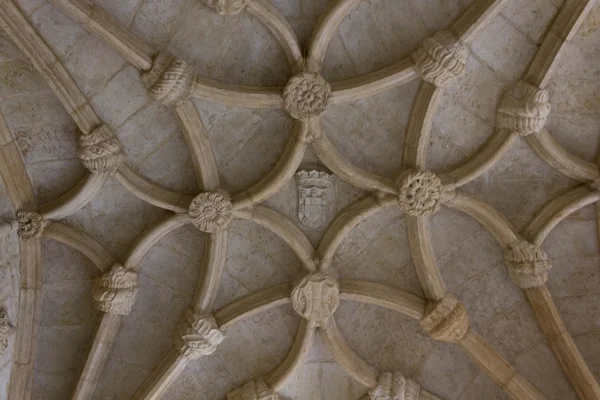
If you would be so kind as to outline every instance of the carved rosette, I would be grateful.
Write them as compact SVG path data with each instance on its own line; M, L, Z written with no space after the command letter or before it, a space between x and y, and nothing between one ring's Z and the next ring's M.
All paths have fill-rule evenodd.
M379 383L377 387L369 392L370 400L418 400L420 391L420 385L410 379L406 378L400 373L393 373L388 372L380 374Z
M314 323L318 326L322 325L331 317L338 307L340 302L339 293L339 285L337 280L323 273L313 273L305 276L295 284L291 294L291 302L294 309L298 314L307 320Z
M0 354L3 354L8 346L8 341L10 336L12 336L16 332L16 328L11 324L8 318L8 315L5 309L0 309Z
M330 103L331 97L331 90L330 86L324 78L316 73L303 72L292 77L285 86L283 93L284 105L289 114L295 119L300 120L307 120L313 117L320 117L324 114Z
M216 192L208 192L202 193L194 198L189 207L189 215L193 224L201 231L209 233L214 233L219 231L225 229L232 219L232 210L233 208L229 194L223 190Z
M552 267L551 262L546 252L537 246L523 240L519 240L511 244L504 252L505 262L509 275L516 285L523 289L527 289L541 286L545 284L548 278L548 272Z
M413 170L407 170L399 176L396 182L398 187L398 204L402 211L409 215L419 217L429 215L437 211L443 198L443 186L441 180L436 175L429 171Z
M468 49L449 31L439 31L434 34L432 38L425 39L421 44L417 51L412 54L412 58L416 65L422 78L426 81L440 87L446 86L453 79L463 74L465 70L466 63L468 56Z
M79 141L77 154L80 159L86 168L93 173L102 174L113 175L117 170L125 158L121 145L117 137L108 126L104 124L100 124L87 133L80 136Z
M41 238L44 230L51 222L46 220L39 214L34 212L20 211L16 213L18 225L17 233L20 239L37 239Z
M421 321L421 325L426 332L435 340L451 343L457 343L466 335L469 329L469 318L466 310L462 304L451 294L446 294L441 300L431 306L429 310Z
M133 307L138 289L138 276L136 272L125 268L119 264L115 264L111 269L106 272L100 277L96 279L92 292L93 297L99 310L103 312L118 315L128 315L131 311Z
M279 398L278 394L271 390L264 381L252 381L247 383L240 388L227 395L227 400L278 400Z
M151 69L142 74L142 79L149 90L150 96L154 99L168 106L173 106L181 103L187 100L191 97L193 91L193 87L196 77L191 66L190 66L183 60L170 55L166 53L160 53L155 59Z
M242 11L252 0L203 0L205 4L221 15L227 15L236 14Z
M195 360L212 354L216 351L219 344L225 339L225 335L218 327L215 318L210 314L197 314L190 310L186 310L184 321L178 326L175 338L175 346L181 355L191 360Z
M497 114L497 124L498 128L512 131L524 136L538 132L543 129L551 110L548 91L540 89L533 85L520 80L519 82L508 90L503 97L500 103Z

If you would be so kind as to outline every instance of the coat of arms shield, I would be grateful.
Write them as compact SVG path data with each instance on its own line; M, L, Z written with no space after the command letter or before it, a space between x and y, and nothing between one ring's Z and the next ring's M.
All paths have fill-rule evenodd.
M331 176L325 172L317 171L299 171L296 176L298 191L298 217L301 223L307 227L314 229L322 227L328 221L330 206L329 197L332 184Z

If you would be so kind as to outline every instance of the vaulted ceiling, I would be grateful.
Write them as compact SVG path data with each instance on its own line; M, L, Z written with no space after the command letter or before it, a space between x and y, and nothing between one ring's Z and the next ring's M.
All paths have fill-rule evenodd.
M229 400L600 399L600 258L598 234L600 107L600 2L587 0L1 0L0 5L0 251L0 399L155 400Z

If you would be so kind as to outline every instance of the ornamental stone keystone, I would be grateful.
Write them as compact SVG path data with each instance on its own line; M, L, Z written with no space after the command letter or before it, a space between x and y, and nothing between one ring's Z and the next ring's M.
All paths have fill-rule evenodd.
M116 172L125 158L121 145L118 139L111 129L106 124L100 124L87 133L80 136L77 153L78 156L86 168L93 173L112 175Z
M195 360L212 354L216 351L218 346L225 339L225 335L218 327L215 319L210 313L203 313L197 314L190 310L186 310L184 321L178 325L177 332L175 339L175 346L181 355L191 360Z
M189 207L189 215L193 224L201 231L209 233L214 233L225 229L232 219L233 215L232 212L233 208L230 196L227 192L221 190L216 192L209 192L201 193L193 199Z
M93 297L99 310L103 312L118 315L128 315L131 311L133 307L138 289L138 276L136 272L125 268L119 264L115 264L106 272L100 277L96 279L92 292Z
M227 395L227 400L278 400L279 398L278 394L271 390L264 381L253 381L246 383L242 388L238 389Z
M543 129L551 110L548 91L540 89L533 85L520 80L517 84L507 90L500 103L497 114L497 124L498 128L512 131L524 136L538 132Z
M252 0L202 0L205 4L221 15L232 14L236 14L242 11Z
M324 78L316 73L303 72L292 77L286 85L283 92L284 104L286 110L294 119L301 120L308 120L312 117L322 117L330 103L331 97L331 90L330 86Z
M417 51L412 54L412 58L416 65L422 78L426 81L440 87L447 86L454 78L458 77L464 73L468 56L468 49L449 31L439 31L434 34L432 38L428 38L423 41Z
M154 60L152 68L142 74L142 79L149 90L150 96L154 99L168 106L174 106L188 100L191 96L193 91L193 87L196 77L192 68L183 60L166 53L160 53Z
M0 354L4 354L8 345L8 341L10 336L12 336L16 332L16 328L9 322L7 311L4 309L0 309Z
M41 238L44 230L50 223L50 221L45 220L41 215L35 212L21 211L16 213L18 227L17 233L20 239L37 239Z
M398 189L398 205L402 211L409 215L419 217L429 215L437 211L443 198L443 186L440 178L431 172L418 170L405 170L398 178L396 182Z
M424 330L435 340L451 343L457 343L466 335L469 329L469 318L466 310L462 304L458 302L456 298L450 294L446 294L443 298L436 303L430 304L430 310L426 313L424 317L420 322Z
M323 273L312 273L303 277L295 284L291 294L291 302L294 309L298 314L307 320L321 326L331 317L338 307L340 302L339 293L339 285L337 280Z
M509 275L515 284L522 289L527 289L541 286L545 284L548 278L548 272L552 266L547 253L539 247L524 240L518 240L510 245L504 252L505 262Z
M414 381L405 377L400 373L393 373L388 372L380 374L379 383L377 387L369 392L369 396L371 400L418 400L420 391L420 386Z

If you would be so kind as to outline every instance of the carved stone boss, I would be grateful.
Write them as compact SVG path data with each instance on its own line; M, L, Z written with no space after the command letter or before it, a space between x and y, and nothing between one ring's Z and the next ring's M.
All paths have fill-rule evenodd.
M298 189L298 217L301 223L308 228L315 229L322 227L327 223L331 208L332 190L333 186L332 175L325 172L317 171L300 171L296 173L296 181Z

